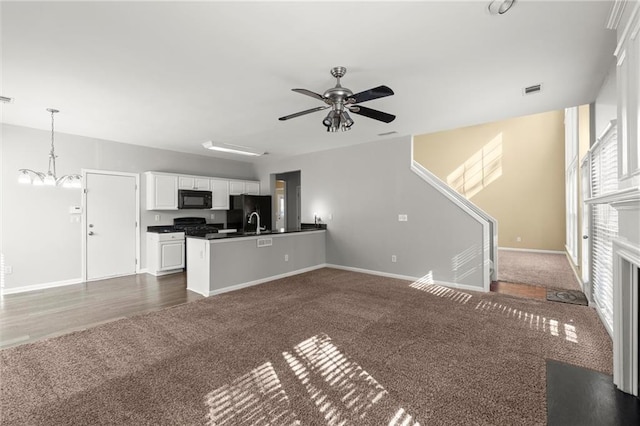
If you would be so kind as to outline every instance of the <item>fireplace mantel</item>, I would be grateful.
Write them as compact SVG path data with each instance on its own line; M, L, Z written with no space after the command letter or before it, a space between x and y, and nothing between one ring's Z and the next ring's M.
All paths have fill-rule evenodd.
M614 384L624 392L639 396L638 381L639 374L638 349L638 332L640 328L638 321L639 286L640 254L640 245L622 238L618 238L613 240L613 273L614 307L613 330L614 374Z

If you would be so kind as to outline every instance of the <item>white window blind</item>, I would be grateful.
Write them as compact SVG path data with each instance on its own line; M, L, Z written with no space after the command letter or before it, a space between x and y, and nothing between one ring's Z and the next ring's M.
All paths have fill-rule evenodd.
M613 328L613 257L612 240L618 235L618 215L616 210L607 204L594 204L591 209L592 226L591 231L592 267L591 271L593 294L593 298L606 327L612 332ZM617 140L615 126L611 129L591 152L591 193L592 197L602 196L618 189L618 171Z

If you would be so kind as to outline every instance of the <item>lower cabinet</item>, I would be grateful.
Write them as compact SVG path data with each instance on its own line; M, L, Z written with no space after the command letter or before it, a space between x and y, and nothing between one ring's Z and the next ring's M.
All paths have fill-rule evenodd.
M147 267L148 273L158 276L182 271L185 266L185 236L183 232L160 233L147 232Z

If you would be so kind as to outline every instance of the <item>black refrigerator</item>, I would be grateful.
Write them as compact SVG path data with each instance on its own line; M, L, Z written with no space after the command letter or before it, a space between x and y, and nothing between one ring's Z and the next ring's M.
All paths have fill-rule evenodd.
M248 223L249 216L254 212L258 213L260 217L260 222L261 228L268 230L272 230L272 203L270 195L261 196L244 194L246 195L236 195L230 196L230 209L227 214L227 227L236 229L240 232L256 232L256 223L255 216L252 223Z

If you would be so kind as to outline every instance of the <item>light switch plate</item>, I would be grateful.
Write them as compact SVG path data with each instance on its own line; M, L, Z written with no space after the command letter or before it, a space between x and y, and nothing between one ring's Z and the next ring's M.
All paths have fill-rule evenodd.
M409 221L408 220L408 215L406 214L399 214L398 217L398 221L403 222Z

